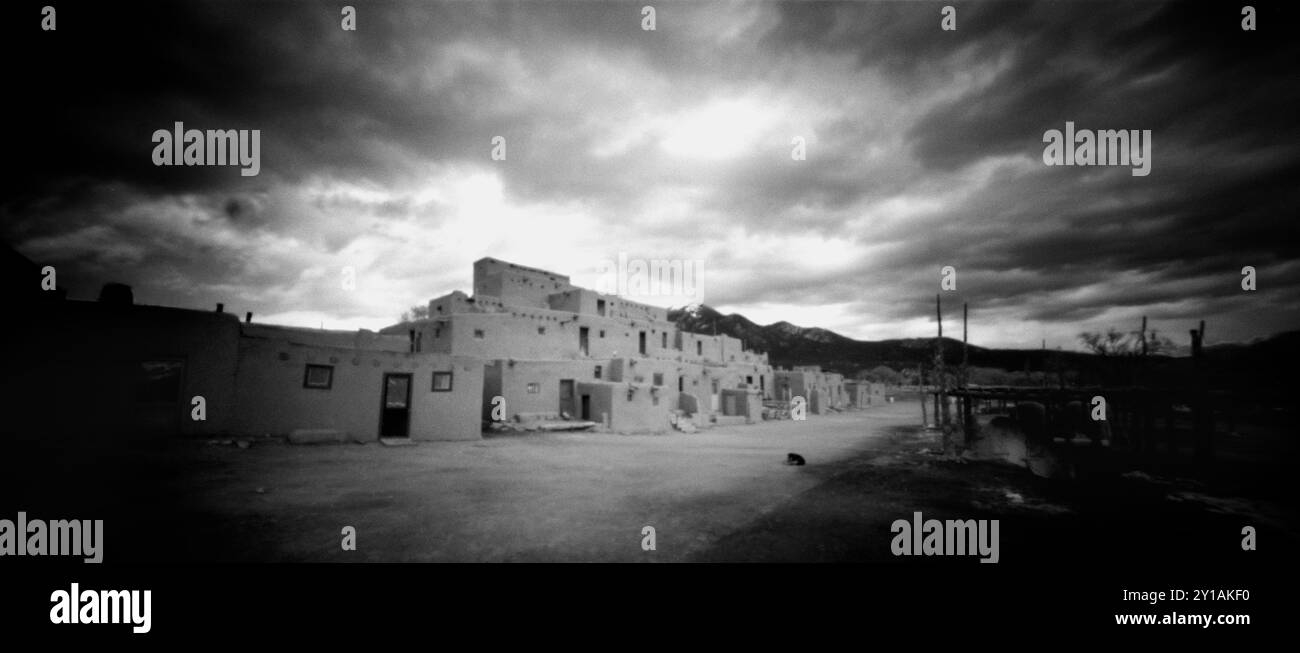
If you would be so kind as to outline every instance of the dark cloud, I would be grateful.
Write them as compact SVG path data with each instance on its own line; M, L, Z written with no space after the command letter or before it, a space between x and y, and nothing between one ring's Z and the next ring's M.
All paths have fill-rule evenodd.
M1288 34L1297 10L1284 3L1258 3L1259 31L1240 30L1240 6L1221 3L999 2L957 3L958 31L939 31L941 2L662 3L654 33L641 30L640 2L379 2L358 4L358 32L340 30L338 7L326 2L127 3L60 2L57 33L14 19L0 28L8 74L11 167L0 201L0 236L29 256L60 264L89 295L106 279L125 279L147 300L184 305L243 300L260 313L369 320L468 283L466 262L487 254L560 268L625 252L707 259L710 301L741 312L839 306L828 327L877 338L857 325L893 323L912 330L930 314L940 267L953 264L962 278L956 301L972 302L1006 345L1027 337L1025 323L1067 338L1083 325L1143 312L1169 322L1214 316L1224 337L1250 337L1297 326L1294 209L1300 199L1300 129L1292 116L1300 98L1294 70L1300 43ZM1070 120L1083 128L1150 129L1154 136L1152 173L1134 178L1127 169L1042 166L1042 134ZM261 129L262 173L242 178L236 168L154 167L150 134L179 120L191 128ZM331 286L340 266L358 267L367 295L345 296ZM1260 293L1244 296L1236 283L1243 264L1261 269ZM509 159L492 163L490 139L505 136ZM807 161L790 159L794 137L807 141Z

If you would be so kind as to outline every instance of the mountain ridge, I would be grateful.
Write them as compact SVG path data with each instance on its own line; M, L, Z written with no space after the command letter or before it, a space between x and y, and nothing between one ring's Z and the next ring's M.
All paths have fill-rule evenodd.
M815 365L850 376L883 364L897 371L933 366L935 338L900 338L875 341L856 340L821 327L802 327L784 320L762 326L737 313L724 314L706 305L697 304L686 307L669 309L668 318L683 330L707 334L723 334L740 339L746 348L767 353L773 366ZM945 365L960 365L965 348L970 366L996 368L1009 371L1043 371L1055 367L1094 368L1107 359L1114 361L1121 357L1105 357L1087 352L1038 349L1012 349L992 348L971 344L965 347L959 340L943 337ZM1283 332L1246 343L1222 343L1204 348L1206 363L1216 368L1231 368L1231 378L1247 378L1252 367L1282 363L1288 366L1300 359L1300 330ZM1149 356L1152 365L1182 369L1192 364L1189 356Z

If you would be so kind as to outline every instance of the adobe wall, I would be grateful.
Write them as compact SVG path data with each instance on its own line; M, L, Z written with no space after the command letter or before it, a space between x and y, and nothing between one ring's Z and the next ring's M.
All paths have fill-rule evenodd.
M113 306L93 302L61 301L39 306L24 317L23 323L15 326L14 357L6 362L4 397L30 415L39 415L40 436L98 439L106 437L211 436L229 432L234 411L234 386L239 320L231 314L137 305ZM143 362L166 359L183 362L174 401L141 403ZM192 420L192 397L202 396L206 404L206 420Z
M413 440L460 440L481 438L481 407L484 379L482 363L439 354L360 350L302 345L281 339L245 338L239 342L236 430L245 434L284 436L297 429L326 429L343 431L356 440L376 440L379 436L383 377L385 373L408 373L412 375L409 433ZM304 376L308 363L334 367L330 389L304 388ZM452 372L452 389L446 392L432 391L433 371Z
M534 308L549 308L548 297L552 294L571 289L568 276L485 257L475 262L473 270L475 298L484 295L496 298L508 305L516 305Z
M572 380L577 383L594 381L594 368L598 365L604 367L605 361L584 360L554 361L499 360L492 363L490 374L500 376L499 386L493 390L485 385L484 398L485 405L490 404L493 396L502 396L506 402L507 421L516 421L516 415L559 417L561 410L561 380ZM580 404L577 399L570 399L566 408L572 419L580 419Z
M559 311L513 307L509 312L455 314L445 323L427 327L423 341L426 350L441 351L486 359L509 358L548 360L564 358L580 358L580 328L588 328L588 357L596 360L624 356L639 356L641 331L646 333L646 357L676 357L680 352L673 349L672 325L639 322L635 325L608 318L576 315ZM669 347L663 347L666 333Z

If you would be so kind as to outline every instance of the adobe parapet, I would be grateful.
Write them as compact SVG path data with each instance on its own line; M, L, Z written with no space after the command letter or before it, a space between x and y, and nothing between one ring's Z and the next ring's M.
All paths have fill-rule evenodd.
M667 309L572 285L568 276L492 258L484 258L474 262L474 296L456 291L429 301L429 319L383 328L384 334L416 333L417 350L422 346L431 350L492 359L508 357L598 358L625 355L688 361L768 365L768 355L746 350L741 340L725 335L707 335L682 331L668 317Z

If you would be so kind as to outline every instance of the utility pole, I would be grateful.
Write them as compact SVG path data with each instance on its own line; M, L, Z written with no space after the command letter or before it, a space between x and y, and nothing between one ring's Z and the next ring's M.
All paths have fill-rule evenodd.
M968 361L968 303L963 302L963 352L961 372L961 383L962 389L969 393ZM969 394L961 399L962 426L965 442L969 445L973 438L973 427L972 400Z
M951 447L949 410L947 405L945 364L943 352L943 339L941 301L941 295L936 293L936 312L938 336L936 341L935 364L937 381L936 398L936 409L935 416L943 435L943 442L945 453L949 452Z

